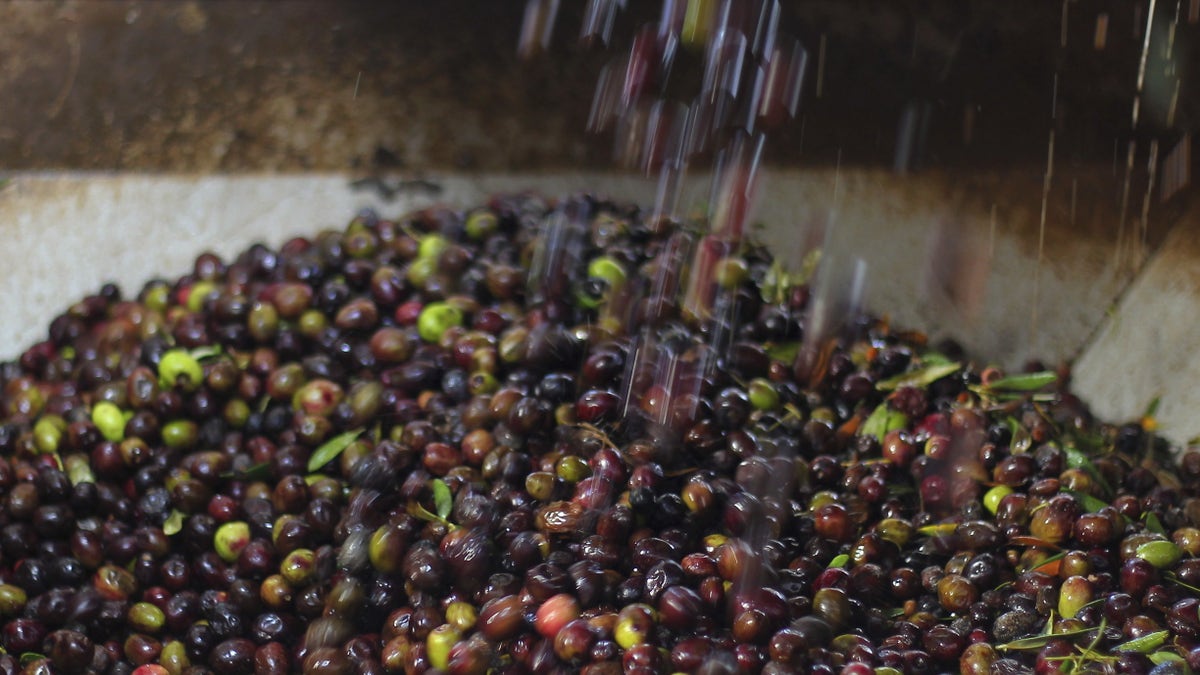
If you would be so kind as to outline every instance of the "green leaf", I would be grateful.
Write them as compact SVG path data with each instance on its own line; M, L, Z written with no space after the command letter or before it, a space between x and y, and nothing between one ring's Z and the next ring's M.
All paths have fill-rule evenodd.
M910 371L879 382L876 386L877 390L888 391L905 386L927 387L933 383L956 372L963 366L957 362L942 363L930 363L916 370Z
M1042 371L1042 372L1023 374L1001 378L985 385L984 388L995 392L999 391L1018 392L1036 391L1057 381L1057 374L1052 371Z
M954 523L937 523L917 528L917 532L924 536L948 536L954 533L958 529L958 524Z
M827 567L828 568L839 568L845 566L849 562L850 558L848 554L840 554L831 560Z
M1153 417L1156 413L1159 407L1161 400L1161 396L1156 396L1148 405L1142 417Z
M182 530L185 514L177 509L173 509L168 517L164 522L162 526L163 533L168 536L176 534Z
M1081 469L1088 474L1105 493L1112 494L1113 490L1104 477L1095 466L1087 455L1072 445L1068 445L1062 449L1066 456L1067 465L1071 468Z
M940 364L948 364L954 362L949 357L939 352L930 350L921 354L920 359L922 362L928 366Z
M1173 662L1186 664L1185 658L1174 652L1165 650L1152 653L1149 655L1149 659L1156 665L1160 665L1169 662Z
M265 480L269 478L271 474L270 472L271 466L270 462L264 462L248 467L241 475L242 480L252 481Z
M256 481L265 480L271 477L270 471L271 467L270 462L263 462L251 466L243 471L237 471L231 470L220 474L220 478L231 480Z
M409 514L420 519L431 522L445 522L440 517L424 508L422 505L415 501L408 503L406 509Z
M1148 511L1144 517L1146 528L1149 532L1166 536L1167 532L1155 513Z
M1074 630L1055 633L1045 633L1035 636L1019 639L1002 645L998 645L995 649L1004 650L1033 650L1040 649L1054 639L1059 639L1075 637L1085 634L1096 629L1092 628L1082 628Z
M876 408L864 423L860 430L860 435L873 436L882 441L885 435L891 431L904 429L907 425L908 419L904 414L890 408L886 402Z
M1111 649L1117 651L1136 652L1146 654L1151 652L1164 644L1169 634L1169 630L1162 630L1138 637L1117 645Z
M1035 570L1046 565L1049 565L1066 557L1066 551L1060 551L1060 552L1053 554L1038 562L1032 565L1027 569L1031 569Z
M21 654L19 661L22 667L26 666L35 661L41 659L46 659L47 657L43 654L32 652L25 652Z
M313 454L310 458L306 469L312 473L337 457L364 432L362 428L340 434L322 444Z
M771 359L790 364L794 361L802 343L798 341L793 342L779 343L771 345L766 348L766 352Z
M439 479L432 479L430 483L433 495L436 512L440 519L445 520L450 515L453 505L453 499L449 488L443 480Z
M202 346L193 349L188 352L190 356L198 361L214 358L223 352L221 345L217 344L217 345Z
M1091 495L1077 491L1071 490L1065 490L1066 493L1071 495L1084 506L1088 513L1096 513L1108 505L1108 503Z
M1191 591L1194 593L1200 594L1200 587L1190 585L1178 579L1178 577L1171 572L1168 572L1164 575L1167 580Z

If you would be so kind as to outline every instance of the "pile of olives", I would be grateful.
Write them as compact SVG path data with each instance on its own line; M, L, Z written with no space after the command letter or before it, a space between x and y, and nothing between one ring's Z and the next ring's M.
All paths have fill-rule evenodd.
M1153 415L1119 427L1098 422L1068 389L1069 371L1006 373L973 364L951 343L935 345L871 317L853 316L829 336L805 335L809 288L783 272L760 245L704 237L694 223L675 223L590 195L555 201L524 194L500 196L469 211L433 207L393 220L362 212L344 229L248 249L230 262L205 253L181 279L151 281L129 299L111 284L72 305L50 324L47 336L0 370L0 674L488 673L1177 673L1200 669L1200 450L1173 450L1153 433Z

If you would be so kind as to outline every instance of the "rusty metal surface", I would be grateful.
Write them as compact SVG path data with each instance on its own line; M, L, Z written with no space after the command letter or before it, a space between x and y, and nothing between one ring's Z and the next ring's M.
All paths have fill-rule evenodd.
M525 65L514 56L524 2L420 1L152 2L137 0L100 2L22 0L0 3L0 169L247 171L372 169L530 170L611 166L610 139L582 134L599 67L627 46L638 24L657 19L658 2L631 2L616 26L617 44L609 51L584 52L573 44L583 3L564 3L552 52ZM811 55L801 120L772 136L767 158L774 164L891 166L901 112L910 102L928 105L932 119L922 162L927 167L1029 167L1044 164L1048 131L1055 129L1062 163L1112 162L1115 144L1132 138L1130 111L1140 56L1145 3L1087 0L1065 2L805 0L784 3L784 29L802 39ZM1140 135L1162 134L1170 92L1160 63L1151 58ZM1173 133L1196 128L1199 73L1184 69ZM698 79L699 55L683 53L667 95L685 99ZM1200 28L1184 18L1176 34L1184 65ZM1095 49L1096 24L1104 16L1108 26L1105 48ZM1158 3L1166 18L1175 3Z

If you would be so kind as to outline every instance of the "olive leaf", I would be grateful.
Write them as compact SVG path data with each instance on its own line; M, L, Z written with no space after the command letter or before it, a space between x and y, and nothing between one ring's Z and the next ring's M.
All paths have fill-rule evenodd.
M873 436L882 441L885 435L894 430L904 429L908 422L907 418L903 413L891 409L886 402L876 408L867 419L861 428L861 435Z
M1153 632L1117 645L1113 647L1113 651L1117 651L1136 652L1146 654L1151 652L1164 644L1169 634L1169 630L1160 630L1162 631Z
M325 442L313 454L308 461L307 469L310 473L315 471L337 457L363 433L363 428L345 432Z
M1056 382L1058 377L1054 371L1042 371L1038 372L1004 377L983 385L984 388L993 392L1026 392L1035 391Z
M1068 467L1082 470L1107 494L1112 494L1113 490L1107 481L1095 466L1087 455L1077 448L1072 445L1068 444L1063 449Z
M1066 551L1060 551L1060 552L1050 555L1038 562L1028 569L1034 570L1036 571L1053 564L1063 559L1066 555ZM1021 570L1025 572L1029 570Z
M840 554L831 560L827 567L831 569L843 567L850 560L850 556L847 554Z
M1149 654L1149 659L1156 665L1160 665L1169 662L1186 663L1184 658L1175 652L1163 650L1165 651L1159 651Z
M1166 572L1164 576L1167 580L1200 595L1200 587L1193 586L1182 581L1172 572ZM1200 611L1198 611L1198 618L1200 618Z
M1001 392L999 393L993 392L989 395L996 401L1002 403L1006 403L1014 401L1020 401L1028 399L1036 402L1047 403L1051 403L1058 399L1058 395L1053 393L1032 393Z
M433 522L444 522L444 520L437 515L429 511L416 501L408 502L406 509L409 514L422 520Z
M164 522L162 526L163 533L168 536L176 534L182 530L185 514L177 509L173 509L168 517Z
M411 501L405 506L408 514L425 521L439 523L451 530L455 530L459 527L447 519L452 509L452 500L448 486L439 479L430 480L430 485L434 494L435 508L439 513L431 512L417 501Z
M1061 639L1075 637L1085 634L1096 629L1092 628L1082 628L1073 630L1056 633L1046 633L1016 640L1000 645L996 646L996 649L1008 651L1015 650L1035 650L1040 649L1054 639Z
M270 462L263 462L251 466L242 472L242 480L252 481L265 480L271 476L270 472L271 466Z
M248 481L257 481L269 479L271 475L270 471L271 467L270 462L263 462L253 465L242 471L228 471L220 474L220 477L226 479Z
M953 362L953 359L937 351L930 350L922 353L920 357L921 362L922 362L928 366L940 364L948 364Z
M1151 533L1163 535L1165 536L1167 532L1155 513L1148 511L1144 517L1146 528Z
M1161 396L1155 396L1148 405L1142 417L1152 417L1156 414L1161 402Z
M1079 491L1071 490L1064 490L1064 492L1072 496L1081 503L1088 513L1096 513L1108 505L1108 503L1091 495Z
M790 364L794 361L801 345L799 341L772 344L766 347L766 351L769 357L773 360L779 361Z
M453 505L453 500L450 489L444 481L440 479L432 479L430 484L433 495L435 507L438 517L443 520L447 519L451 512Z
M921 368L901 374L877 383L876 388L881 391L888 391L897 389L903 386L927 387L935 382L956 372L963 367L959 362L935 362L928 364Z
M959 526L955 523L940 523L923 526L917 529L918 533L925 536L947 536L953 534Z

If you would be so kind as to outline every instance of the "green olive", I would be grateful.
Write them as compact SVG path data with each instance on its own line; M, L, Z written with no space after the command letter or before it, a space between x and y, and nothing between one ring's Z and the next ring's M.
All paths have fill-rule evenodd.
M53 453L57 451L66 427L65 421L59 415L47 415L40 418L35 425L33 430L35 446L41 453Z
M591 470L587 461L581 457L574 455L565 455L556 464L556 472L559 478L569 483L576 483L591 475Z
M106 440L116 442L123 440L126 421L123 413L118 406L110 402L102 401L93 406L91 417L94 424Z
M159 665L165 668L169 675L180 675L191 666L190 660L187 655L186 648L182 642L178 640L170 640L165 643L162 648L159 659Z
M95 476L92 470L89 458L85 455L81 454L72 454L64 458L63 463L69 479L72 485L76 485L82 483L95 483Z
M422 309L418 317L418 333L423 340L430 343L437 343L445 331L463 324L463 312L455 306L445 302L435 302L427 305Z
M315 553L309 549L299 548L288 554L280 564L280 575L292 586L297 588L308 585L313 579L315 575Z
M627 273L622 265L614 259L608 256L602 256L591 260L588 266L587 276L602 279L607 282L610 288L614 288L624 283L627 277Z
M747 387L747 392L750 403L755 409L767 411L776 409L780 403L780 396L772 383L768 380L764 378L754 378L749 383Z
M170 295L168 286L164 283L156 283L146 290L143 301L146 306L153 311L162 312L166 310L170 301Z
M297 328L300 334L310 339L314 339L328 326L328 317L318 310L314 309L308 309L301 314L297 324Z
M451 648L460 641L462 635L460 631L450 624L444 624L431 631L426 639L426 649L430 664L440 670L445 670L449 664L449 656Z
M414 286L419 288L423 288L427 282L437 271L437 263L436 259L428 258L417 258L410 263L405 274L407 280Z
M431 260L435 262L448 247L450 242L444 237L437 234L429 234L420 238L418 253L418 259Z
M466 219L465 226L465 230L468 237L475 241L482 241L495 232L498 228L498 218L492 211L484 209L478 209L471 212Z
M525 480L525 488L527 493L536 500L543 501L547 501L551 499L553 495L556 482L556 478L554 474L548 472L538 471L529 474Z
M735 257L726 257L718 261L714 271L717 284L724 289L732 289L742 284L749 275L749 267L744 259Z
M1058 611L1061 616L1066 619L1075 618L1079 611L1093 599L1093 588L1091 583L1085 576L1070 576L1061 583L1059 592Z
M189 448L195 445L198 434L198 426L192 420L174 420L164 425L161 430L162 442L169 448Z
M218 291L217 285L209 281L199 281L192 285L188 291L187 302L187 310L194 312L200 312L203 308L206 299Z
M983 504L988 511L995 514L999 507L1001 501L1007 496L1013 493L1013 489L1005 485L996 485L988 490L984 495L983 500Z
M477 619L477 613L474 607L471 603L463 601L456 601L451 603L446 607L445 614L447 622L459 631L464 632L471 630L475 626Z
M27 602L27 595L24 589L18 586L10 584L0 584L0 615L9 617L18 615L24 608Z
M266 302L257 302L251 309L247 319L247 327L250 334L254 339L260 342L267 342L275 338L279 325L279 312L273 304Z
M226 423L231 427L235 429L239 429L243 428L249 419L252 412L249 405L242 398L228 400L223 410L223 417Z
M153 634L161 630L165 621L165 615L162 609L152 603L143 601L132 604L127 612L127 619L131 627L140 632Z
M230 521L219 526L214 534L214 551L226 562L231 563L236 561L240 553L250 541L250 530L247 523L240 521Z
M620 611L613 632L614 639L620 647L627 650L644 643L648 640L653 632L657 618L657 614L653 608L643 603L635 603L626 606Z
M158 373L161 386L165 389L170 389L178 384L187 391L195 390L203 381L204 377L203 369L199 362L185 350L179 349L172 349L163 354L158 366Z
M1135 556L1145 560L1158 569L1168 569L1174 567L1182 557L1182 551L1178 545L1171 541L1157 540L1148 542L1138 545Z

